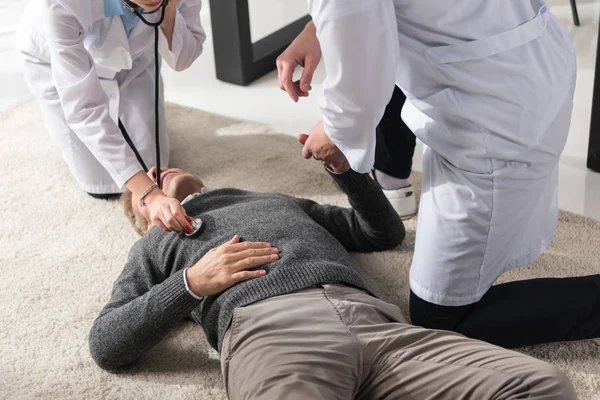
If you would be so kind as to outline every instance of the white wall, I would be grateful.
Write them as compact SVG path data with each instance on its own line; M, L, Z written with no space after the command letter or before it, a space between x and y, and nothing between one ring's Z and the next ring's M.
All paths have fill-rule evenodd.
M248 0L250 13L251 35L253 42L261 39L273 32L307 14L307 4L305 0Z

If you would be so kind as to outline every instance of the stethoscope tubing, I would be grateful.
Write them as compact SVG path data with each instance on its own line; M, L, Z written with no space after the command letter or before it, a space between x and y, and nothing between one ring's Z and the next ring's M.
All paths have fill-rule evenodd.
M125 7L135 14L144 24L154 28L155 38L154 48L155 70L155 138L156 160L156 182L159 188L161 188L161 176L160 153L159 117L159 94L160 76L159 53L158 49L159 39L159 26L163 23L165 16L165 9L169 0L164 0L156 9L146 11L141 9L134 3L128 0L121 0ZM143 16L159 12L161 10L161 14L159 18L156 22L150 22ZM135 148L133 148L134 152L138 154ZM132 146L133 146L133 143L128 143ZM144 163L141 164L144 168Z

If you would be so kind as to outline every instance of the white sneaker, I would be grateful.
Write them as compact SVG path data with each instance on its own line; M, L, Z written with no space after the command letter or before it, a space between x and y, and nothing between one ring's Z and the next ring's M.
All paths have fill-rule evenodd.
M412 185L400 189L392 190L381 189L390 202L392 206L401 218L403 221L414 217L417 213L416 197Z
M383 193L387 197L395 211L396 211L403 221L414 217L417 213L416 197L412 185L409 185L400 189L390 190L382 189ZM375 171L372 171L371 176L377 182Z

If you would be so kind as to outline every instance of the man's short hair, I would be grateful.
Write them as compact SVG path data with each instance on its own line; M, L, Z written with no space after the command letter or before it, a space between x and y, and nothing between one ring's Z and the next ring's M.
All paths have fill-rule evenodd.
M128 219L133 228L140 236L144 236L147 231L148 223L145 218L139 215L135 214L132 205L132 192L126 188L124 192L120 197L120 202L122 206L124 214Z

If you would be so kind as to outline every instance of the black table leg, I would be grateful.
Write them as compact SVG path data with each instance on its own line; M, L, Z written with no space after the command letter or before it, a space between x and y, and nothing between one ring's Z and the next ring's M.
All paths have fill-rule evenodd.
M276 68L276 59L296 37L310 20L310 16L305 16L253 44L251 39L248 0L210 0L212 28L217 78L226 82L244 86Z
M571 4L572 11L574 22L574 23L576 26L580 26L580 22L577 8L576 1L577 0L570 0Z
M592 170L600 173L600 30L599 28L598 38L598 42L596 58L594 85L593 91L592 110L589 143L588 152L587 167Z

